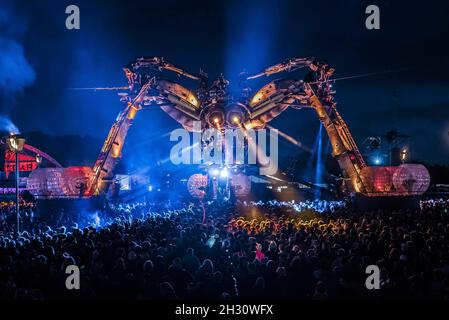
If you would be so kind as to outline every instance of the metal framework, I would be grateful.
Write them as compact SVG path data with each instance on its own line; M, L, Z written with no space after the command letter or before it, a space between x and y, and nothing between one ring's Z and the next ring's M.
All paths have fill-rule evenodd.
M87 196L97 195L105 192L112 181L115 167L121 156L121 152L129 129L133 122L138 111L149 106L158 106L187 130L193 131L193 121L201 121L201 130L209 128L230 128L257 129L264 128L268 122L289 108L313 108L328 134L332 147L332 154L337 160L342 172L344 189L348 194L361 193L369 196L390 195L412 195L421 194L428 188L429 176L425 167L418 165L404 165L381 170L367 166L345 122L337 111L332 77L334 70L331 66L312 57L289 59L269 67L254 75L243 74L241 96L236 99L228 91L229 82L221 75L210 84L207 75L203 72L196 74L190 73L157 56L151 58L140 58L123 69L128 80L129 91L121 94L125 106L112 126L90 175L85 182ZM250 82L255 79L285 73L291 73L303 68L308 71L306 76L300 79L282 78L271 81L252 94ZM164 71L169 71L197 83L196 89L188 89L181 84L161 78Z

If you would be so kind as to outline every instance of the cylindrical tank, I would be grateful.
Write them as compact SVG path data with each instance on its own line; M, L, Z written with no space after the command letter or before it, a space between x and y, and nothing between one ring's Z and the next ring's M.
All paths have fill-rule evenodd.
M31 172L27 180L27 188L32 195L38 197L64 197L64 192L62 186L62 177L64 168L39 168Z
M393 176L393 183L396 190L400 193L409 194L413 194L417 195L422 194L427 190L430 184L430 176L428 171L423 165L419 164L403 164L398 167Z
M89 196L89 183L91 178L93 174L91 167L83 166L72 166L64 169L62 176L62 187L64 194L68 197L74 197Z

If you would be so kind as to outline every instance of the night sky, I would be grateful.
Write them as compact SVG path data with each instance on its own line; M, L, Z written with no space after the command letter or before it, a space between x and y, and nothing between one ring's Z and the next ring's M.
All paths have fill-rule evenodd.
M75 134L104 138L121 107L116 92L73 91L66 88L127 85L121 68L139 56L160 56L193 72L204 68L212 79L222 73L232 82L243 69L254 72L289 57L314 56L327 61L336 68L335 78L373 72L392 71L380 75L336 82L338 108L359 145L369 135L381 135L392 128L412 137L412 152L415 160L449 165L449 1L305 1L301 0L289 1L156 1L40 0L16 1L2 0L0 4L0 124L6 126L8 117L22 132L39 131L54 135ZM155 109L139 114L124 151L131 160L146 154L150 162L169 155L154 148L155 144L169 143L168 137L162 138L163 134L177 127L177 123L162 111ZM273 121L273 125L312 146L320 125L310 110L289 110ZM365 29L365 7L370 4L379 5L381 15L381 30ZM81 30L65 29L65 7L70 4L78 5L81 12Z

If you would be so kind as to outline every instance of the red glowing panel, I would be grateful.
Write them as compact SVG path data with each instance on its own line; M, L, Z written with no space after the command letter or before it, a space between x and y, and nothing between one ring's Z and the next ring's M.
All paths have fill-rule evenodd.
M62 188L66 196L73 197L80 197L89 195L89 184L91 180L93 173L91 168L86 166L73 166L64 169L62 176Z
M38 167L35 156L32 156L24 154L19 154L19 171L23 172L27 172L35 170ZM4 169L6 177L8 178L10 172L14 172L16 170L15 165L15 159L16 161L15 153L9 150L6 150L4 159L5 159L4 165Z

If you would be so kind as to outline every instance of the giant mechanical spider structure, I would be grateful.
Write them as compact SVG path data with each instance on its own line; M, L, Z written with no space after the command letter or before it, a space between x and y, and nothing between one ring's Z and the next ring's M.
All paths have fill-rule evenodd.
M77 196L79 192L76 186L83 185L81 196L88 197L105 193L113 180L115 167L122 155L122 149L129 129L133 122L138 111L150 107L158 106L187 130L192 131L194 121L201 121L201 131L210 128L226 129L239 127L243 130L264 128L271 120L290 108L294 109L313 108L329 137L332 148L332 154L338 162L341 172L343 190L348 194L360 194L371 197L384 196L402 196L419 195L425 192L429 185L429 174L424 166L416 164L403 164L395 167L367 166L346 124L337 110L332 86L334 69L329 65L314 58L293 58L269 67L254 75L242 74L243 84L240 97L235 98L228 90L229 82L221 75L210 84L205 73L192 74L174 65L159 57L152 58L140 58L124 68L129 90L120 94L124 105L110 131L93 168L85 167L69 167L56 176L54 185L60 184L62 193L68 196ZM196 89L189 89L178 83L162 78L164 71L171 71L179 76L191 79L197 82ZM39 169L35 173L35 179L30 179L30 188L36 194L42 193L43 189L49 191L48 187L43 186L41 177L47 174L46 169ZM290 76L272 80L253 94L251 87L251 80L263 77L266 78L286 72ZM307 76L299 77L297 71L303 68L307 69Z

